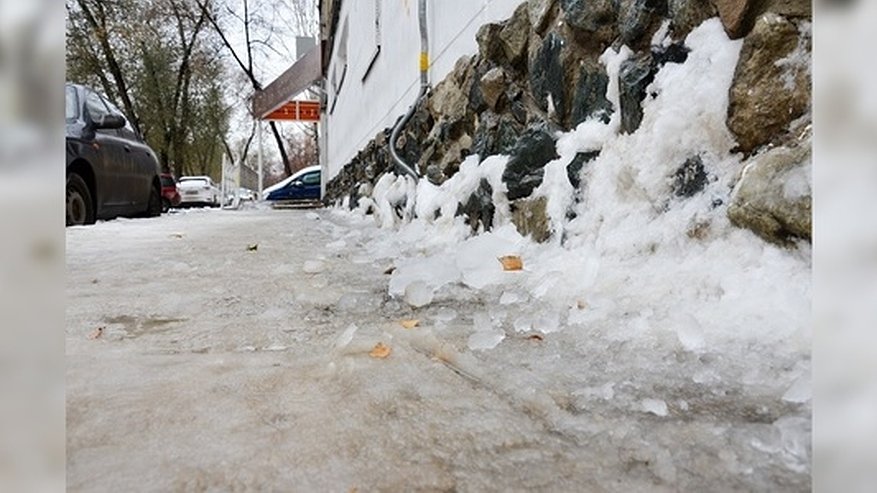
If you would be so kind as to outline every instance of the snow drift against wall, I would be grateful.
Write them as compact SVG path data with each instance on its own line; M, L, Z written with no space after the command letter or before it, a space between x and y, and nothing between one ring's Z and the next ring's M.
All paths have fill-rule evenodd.
M473 292L494 304L474 320L468 344L471 351L492 351L506 343L506 335L563 332L585 347L597 337L643 350L631 367L657 368L681 354L718 356L723 363L709 369L686 369L680 377L704 385L744 385L744 393L773 396L781 402L809 403L809 362L810 246L805 241L787 250L762 241L751 232L730 226L725 210L743 158L731 152L735 142L726 125L728 94L742 42L729 40L718 19L710 19L689 34L684 44L691 50L685 63L666 63L648 87L641 126L632 134L619 133L619 111L606 122L594 117L557 138L558 159L545 166L545 177L533 196L547 198L546 210L553 232L551 242L539 244L521 235L512 223L502 175L508 156L468 157L455 175L439 186L389 174L381 179L371 198L362 198L353 213L340 208L334 213L364 217L370 211L379 225L397 232L373 237L370 246L377 255L396 259L387 294L417 307L468 296L460 293ZM777 450L788 469L799 472L809 467L809 432L809 421L796 415L776 421L776 433L783 439ZM474 232L455 211L484 181L491 185L495 209L492 230ZM676 190L679 169L687 162L699 162L705 177L702 189L689 195ZM618 68L630 51L608 49L601 59L611 79L606 98L618 108ZM573 189L566 177L566 167L580 152L601 151L581 172L582 189ZM667 399L659 396L636 402L637 408L661 417L668 415ZM496 258L508 254L520 255L525 265L521 272L504 272ZM675 403L675 409L684 411L687 404Z

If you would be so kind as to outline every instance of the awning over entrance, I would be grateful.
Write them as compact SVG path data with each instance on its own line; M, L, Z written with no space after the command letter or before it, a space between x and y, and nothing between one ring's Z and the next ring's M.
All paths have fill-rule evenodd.
M252 106L252 113L257 120L269 120L303 121L314 122L319 121L320 106L318 101L293 101L295 97L310 87L313 83L321 78L321 58L319 46L315 46L263 90L257 92L254 96Z

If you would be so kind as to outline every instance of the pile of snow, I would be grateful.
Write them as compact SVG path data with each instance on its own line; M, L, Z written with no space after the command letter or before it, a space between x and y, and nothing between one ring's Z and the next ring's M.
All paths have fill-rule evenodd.
M387 174L379 180L370 199L362 199L353 214L363 217L369 209L380 228L392 228L398 233L376 237L368 244L376 258L393 258L396 268L389 282L389 294L418 309L432 303L457 286L476 291L502 308L488 327L473 327L469 348L486 350L500 345L507 334L533 332L549 333L590 326L612 326L612 340L665 341L668 334L683 351L698 353L745 348L749 344L774 345L789 354L807 354L809 345L810 251L806 243L791 251L766 244L749 232L731 226L725 215L729 195L741 167L741 156L730 153L736 142L726 126L728 95L742 42L729 40L718 19L710 19L689 34L684 44L691 50L684 64L666 63L648 88L640 129L629 135L619 133L621 112L615 111L607 124L594 117L558 138L557 150L560 157L546 166L544 180L533 195L546 197L553 234L550 244L537 244L519 234L512 223L502 175L508 156L470 157L461 163L459 172L440 186ZM496 208L493 230L474 235L461 217L455 217L456 208L476 190L483 178L491 184ZM673 194L673 175L691 157L700 157L709 178L704 190L688 199ZM607 98L619 108L618 71L632 51L607 49L601 59L610 77ZM566 176L566 167L579 152L602 151L582 171L583 189L576 193ZM496 258L513 253L524 258L524 271L505 272ZM647 410L659 415L665 412L658 404L646 403ZM666 43L666 36L656 37L656 43Z

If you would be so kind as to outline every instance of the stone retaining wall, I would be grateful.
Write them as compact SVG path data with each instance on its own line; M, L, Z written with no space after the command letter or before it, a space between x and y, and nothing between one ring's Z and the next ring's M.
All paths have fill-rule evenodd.
M528 0L506 22L483 25L477 34L478 54L459 59L451 75L438 83L417 109L398 142L399 153L429 181L439 185L457 172L460 162L469 155L508 154L512 156L503 177L513 209L534 209L528 195L541 183L543 166L554 158L553 139L557 130L570 130L590 116L608 120L615 110L621 112L621 132L634 133L641 123L645 91L662 65L685 62L688 51L683 42L688 33L708 18L719 16L729 37L744 41L730 96L727 124L735 137L746 166L777 147L797 149L782 156L809 156L810 94L810 2L805 0ZM735 189L732 223L752 229L768 241L785 244L792 238L810 239L809 196L796 198L796 206L782 207L770 201L771 224L794 224L794 227L765 227L764 211L750 205L753 199L741 196L740 190L781 190L782 184L740 184ZM388 146L390 128L379 133L327 186L326 203L357 205L359 197L368 196L379 178L393 168ZM622 65L619 74L620 108L615 108L605 97L609 79L599 57L608 48L624 44L634 52ZM479 206L475 196L457 209L471 221L489 230L489 203ZM697 163L692 161L679 171L677 195L697 193ZM568 167L571 184L580 188L578 173L596 154L581 154ZM787 173L741 173L742 180L781 180ZM663 27L669 27L670 45L658 47L651 45L654 34ZM551 234L541 230L532 237L545 241ZM519 228L532 234L536 227L522 223ZM782 166L810 166L808 159ZM773 217L787 213L798 217Z

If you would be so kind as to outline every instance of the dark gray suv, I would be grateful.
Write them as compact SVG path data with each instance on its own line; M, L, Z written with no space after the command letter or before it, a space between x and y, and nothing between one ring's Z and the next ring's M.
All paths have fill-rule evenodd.
M134 130L120 111L102 95L87 87L69 83L65 87L66 111L66 225L92 224L98 219L106 219L121 215L130 216L138 215L159 216L162 209L161 194L160 167L155 153Z

